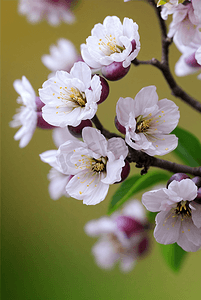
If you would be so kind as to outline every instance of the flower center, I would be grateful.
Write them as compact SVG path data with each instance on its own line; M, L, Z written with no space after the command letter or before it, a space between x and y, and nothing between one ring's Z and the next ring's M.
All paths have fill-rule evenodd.
M102 157L98 159L94 159L93 157L91 165L92 172L93 171L98 173L106 171L106 167L107 159L108 158Z
M79 106L84 107L86 103L86 97L84 92L81 92L76 88L73 87L70 89L71 93L69 96L70 96L71 100L72 101L79 105Z
M104 41L101 39L99 39L99 44L98 42L99 47L99 51L100 49L105 55L109 56L114 53L120 53L124 51L126 47L118 45L116 41L116 38L111 35L106 35L105 37L106 41Z
M176 209L175 208L175 213L178 215L182 215L182 217L190 217L191 215L191 210L189 206L189 201L183 201L182 199L182 201L178 203Z
M71 87L68 91L68 88L66 87L64 88L60 87L61 90L62 88L64 92L60 91L60 96L58 97L57 98L62 100L63 102L68 103L70 101L76 104L76 106L86 107L85 106L86 102L86 98L85 93L78 90L77 88L73 87Z
M126 250L120 242L117 237L114 233L110 233L108 234L107 235L107 236L110 241L113 245L113 246L116 251L116 253L121 253L122 255L125 251Z
M141 114L140 117L139 115L136 119L136 128L135 132L138 133L145 132L149 129L150 125L150 123L152 119L146 119L146 120L142 118Z

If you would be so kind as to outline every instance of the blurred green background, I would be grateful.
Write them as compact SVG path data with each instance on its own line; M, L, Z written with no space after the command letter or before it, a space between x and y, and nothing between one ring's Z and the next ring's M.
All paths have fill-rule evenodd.
M47 150L55 148L51 136L51 131L45 131L37 129L29 145L25 149L20 149L17 142L12 139L16 130L8 127L18 105L16 101L17 95L12 85L14 80L26 76L36 91L46 79L49 72L41 63L41 55L49 53L49 46L56 43L57 39L62 37L71 40L79 51L79 45L85 41L94 25L102 21L108 15L117 15L122 21L124 17L129 17L138 23L141 42L141 48L138 58L146 60L155 57L159 59L161 54L160 43L160 32L156 17L151 7L143 1L132 1L125 3L121 0L83 0L75 10L77 21L74 25L63 24L55 28L50 26L45 22L34 25L29 24L25 17L19 16L17 12L18 1L4 0L1 2L2 22L2 150L2 300L9 300L67 300L87 300L152 299L193 300L200 299L200 273L201 257L200 252L189 254L179 273L173 273L166 265L161 256L160 249L154 241L149 256L138 262L134 270L127 274L122 274L117 266L111 271L105 271L98 268L91 253L91 247L97 241L85 235L83 228L86 222L106 214L108 205L112 195L118 186L112 186L106 199L97 206L86 206L80 201L63 197L57 201L51 200L48 193L48 182L47 177L50 167L40 161L39 154ZM165 98L172 99L180 108L181 116L179 125L199 136L200 130L198 113L172 96L168 87L158 70L150 66L133 67L124 79L110 84L110 97L98 108L98 116L108 129L114 131L115 106L119 97L133 97L142 87L153 84L157 86L157 91L160 99ZM194 76L176 79L195 99L200 97L200 81ZM180 55L173 44L170 53L170 61L172 70ZM139 173L139 169L132 167L131 174ZM164 158L175 160L174 155L170 154Z

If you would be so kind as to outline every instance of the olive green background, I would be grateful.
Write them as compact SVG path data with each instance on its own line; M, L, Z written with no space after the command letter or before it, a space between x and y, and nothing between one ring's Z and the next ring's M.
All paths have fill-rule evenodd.
M200 252L189 254L179 273L173 273L167 266L161 256L160 249L153 239L152 247L149 255L138 263L133 271L127 274L122 274L117 266L111 271L105 271L98 268L91 253L91 248L96 240L88 237L84 232L83 227L89 220L97 218L105 214L111 197L118 185L112 186L106 199L97 206L84 206L81 201L63 197L57 201L51 200L48 193L48 183L47 176L50 166L40 161L39 154L47 150L55 149L51 136L51 132L37 129L29 145L23 149L19 148L18 143L13 138L16 129L10 128L9 123L18 106L16 102L17 94L13 88L13 81L25 75L29 80L36 91L46 79L49 72L41 63L41 55L49 53L49 45L56 43L57 39L61 37L71 40L79 51L79 45L85 41L94 25L102 21L108 15L117 15L122 21L124 17L129 17L138 23L141 42L141 48L138 58L146 60L155 57L160 59L161 52L160 45L160 32L156 17L151 7L143 1L133 1L126 3L121 0L83 0L75 10L77 21L74 25L63 24L58 27L51 27L45 22L34 25L29 24L25 17L19 16L17 12L17 1L3 0L1 4L2 8L2 128L2 271L2 300L78 300L103 300L136 299L145 300L150 299L195 300L200 299L200 273L201 257ZM152 66L133 66L125 78L117 82L110 83L110 96L98 109L98 116L108 129L114 131L115 106L119 97L134 97L141 88L148 85L156 85L159 99L165 98L172 99L180 108L181 116L179 126L194 132L198 137L200 133L200 121L198 113L178 99L174 98L160 72ZM178 83L196 98L200 97L200 82L195 75L183 78L178 78ZM170 60L172 72L180 54L172 44L170 54ZM176 160L173 154L169 154L164 158ZM131 174L140 172L133 165Z

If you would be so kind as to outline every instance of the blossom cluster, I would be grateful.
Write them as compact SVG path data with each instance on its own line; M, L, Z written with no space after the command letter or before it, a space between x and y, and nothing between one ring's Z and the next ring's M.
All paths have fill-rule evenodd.
M120 80L129 72L132 62L137 56L141 47L137 24L131 18L124 18L123 22L116 16L107 16L103 22L95 25L85 43L80 45L80 55L71 41L64 39L58 40L57 45L50 46L50 54L42 55L42 62L51 72L39 91L38 97L26 76L14 82L14 87L19 96L16 102L23 104L9 125L13 127L22 126L13 138L20 140L19 147L25 147L29 143L36 128L53 129L53 140L58 149L46 151L39 155L42 161L49 164L52 168L48 175L50 197L54 200L58 200L61 196L72 197L88 205L96 205L104 200L108 192L110 185L122 182L130 173L129 156L129 151L141 151L144 155L153 156L157 155L162 156L174 150L178 144L178 138L172 132L178 124L180 116L178 106L171 100L165 98L160 100L156 91L156 86L152 85L144 87L138 92L134 99L128 96L117 99L115 125L121 135L113 134L106 138L104 132L92 127L96 124L97 118L96 114L100 104L108 98L110 91L108 81ZM143 194L142 202L148 211L157 212L154 236L158 243L167 244L176 243L186 251L198 251L201 246L201 207L200 199L201 179L191 179L186 175L177 175L172 177L165 188L156 189ZM132 269L137 259L147 251L149 243L147 233L149 226L142 204L138 200L133 200L125 205L121 211L113 213L110 217L104 217L88 222L84 228L88 236L101 237L92 250L98 265L106 269L111 268L119 260L121 270L128 271ZM169 15L173 15L173 20L170 25L168 37L172 38L182 55L175 67L175 71L178 76L182 76L199 71L201 66L201 0L187 1L180 3L176 0L171 0L162 6L161 16L165 21ZM71 11L71 1L60 0L54 1L49 0L35 1L29 5L27 0L21 0L19 6L20 13L27 15L31 22L36 22L46 18L51 25L57 25L62 21L69 23L73 22L74 17Z
M166 4L162 8L161 15L164 20L168 19L168 15L172 15L172 21L169 28L168 37L173 38L173 40L178 49L182 54L181 58L180 58L175 67L175 72L177 76L183 76L191 74L200 71L201 67L201 0L182 1L182 3L178 3L178 0L172 0ZM197 78L201 79L200 74Z
M138 259L142 257L149 249L149 239L146 228L147 224L147 221L143 207L139 200L130 200L121 211L116 212L109 217L102 217L97 220L90 220L85 226L85 232L92 237L100 237L99 241L92 247L92 252L98 265L102 268L107 269L111 269L118 261L120 264L120 269L124 272L131 271Z

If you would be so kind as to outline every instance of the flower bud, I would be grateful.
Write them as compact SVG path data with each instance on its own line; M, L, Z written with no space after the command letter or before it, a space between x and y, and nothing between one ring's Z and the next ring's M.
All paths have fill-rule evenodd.
M81 138L82 136L82 129L85 127L92 127L92 122L88 119L86 120L82 120L80 124L78 126L74 127L70 125L68 125L69 132L75 137L77 138Z
M136 48L136 42L134 38L131 42L132 46L131 54Z
M37 112L41 112L42 110L42 108L45 104L40 100L40 97L36 97L35 101L37 109Z
M121 181L116 182L113 184L117 184L123 182L128 176L130 172L130 165L128 161L126 159L125 161L125 165L122 169L121 176Z
M186 58L185 57L185 62L188 66L197 68L201 68L201 67L200 63L199 65L195 57L195 52L193 53L189 56Z
M55 126L54 126L48 123L43 119L42 115L42 111L38 111L40 112L37 112L37 127L43 129L53 129L57 127Z
M109 80L114 81L118 80L124 77L128 72L130 68L130 65L126 68L123 67L122 62L114 62L110 64L110 65L102 67L102 69L101 70L104 77Z
M171 176L171 177L168 181L166 187L168 188L169 185L173 180L180 181L184 179L191 178L189 176L184 173L175 173L175 174Z
M201 188L199 188L197 192L197 196L194 200L196 203L201 204Z
M201 177L197 176L193 178L192 179L192 180L198 188L201 188Z
M144 230L144 228L142 224L138 221L128 216L118 216L116 220L117 225L118 229L126 234L129 239L133 234L134 234L145 231Z
M105 101L109 94L109 87L108 83L103 77L98 75L100 78L102 88L101 92L101 96L99 102L98 100L97 104L103 103L101 102Z
M145 237L139 244L138 247L138 254L143 255L141 254L145 254L145 251L146 253L149 247L149 242L148 238Z
M115 116L115 125L118 131L125 135L126 133L126 128L120 124L117 118L117 116Z

